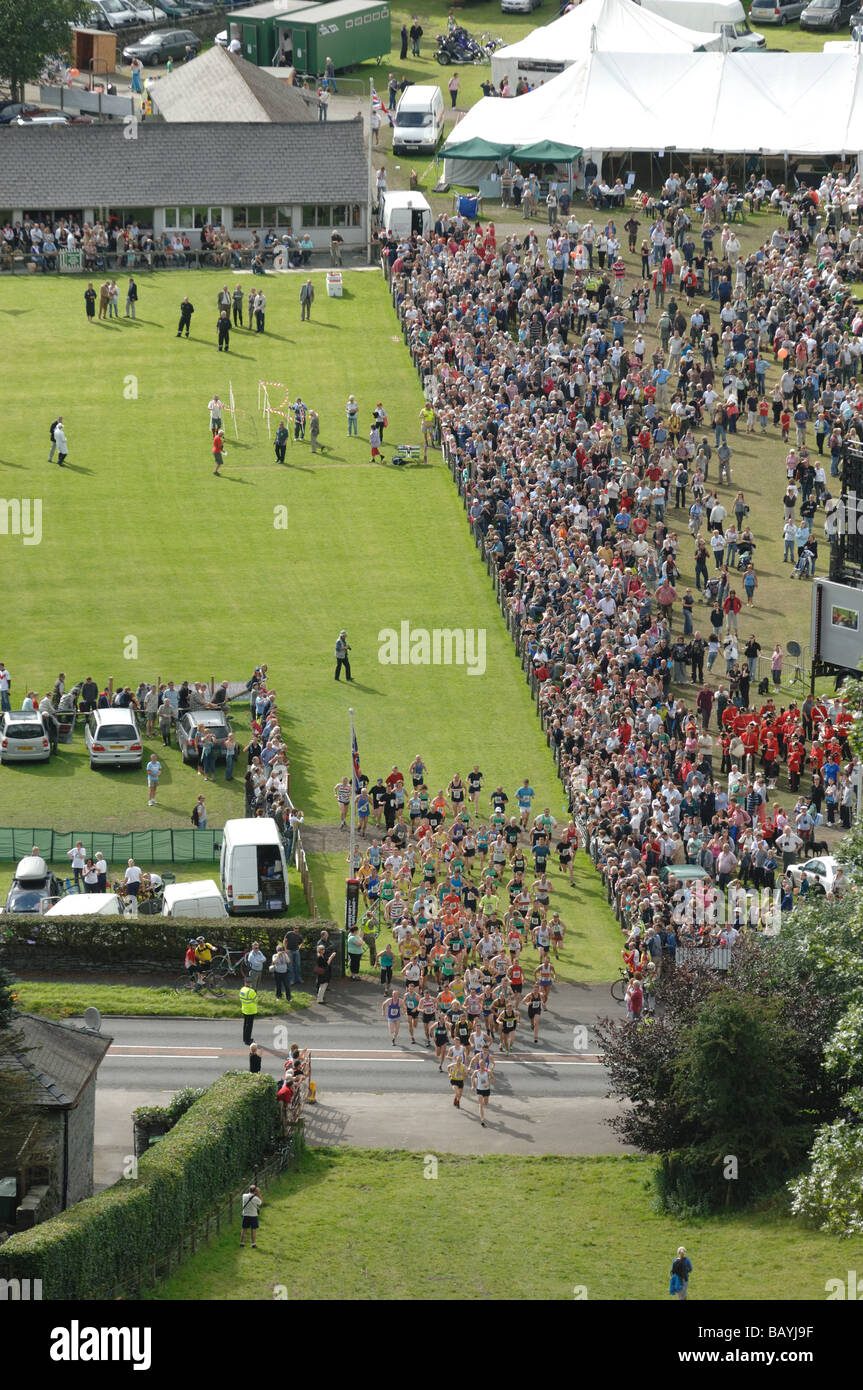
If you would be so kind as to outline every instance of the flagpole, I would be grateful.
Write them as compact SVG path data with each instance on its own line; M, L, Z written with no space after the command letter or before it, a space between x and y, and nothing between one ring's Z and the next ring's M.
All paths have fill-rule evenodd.
M350 773L351 787L350 820L349 876L352 880L355 876L354 865L356 806L356 778L354 766L354 743L355 739L354 724L354 711L351 707L349 711L350 719Z

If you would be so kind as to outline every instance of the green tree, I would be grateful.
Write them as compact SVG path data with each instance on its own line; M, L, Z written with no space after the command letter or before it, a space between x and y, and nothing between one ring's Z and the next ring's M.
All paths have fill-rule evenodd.
M805 1081L797 1059L795 1029L782 1019L782 1003L724 989L708 997L687 1032L675 1065L673 1096L687 1118L691 1141L663 1159L663 1177L668 1205L744 1206L754 1198L770 1191L798 1169L812 1140L813 1128L806 1115Z
M7 87L13 100L23 101L25 83L38 81L47 59L68 55L71 37L70 25L85 21L89 7L85 0L5 0L0 0L0 83Z

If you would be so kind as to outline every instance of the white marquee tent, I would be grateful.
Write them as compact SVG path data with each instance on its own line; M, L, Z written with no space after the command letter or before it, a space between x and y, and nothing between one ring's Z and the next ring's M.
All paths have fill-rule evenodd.
M535 85L548 81L594 48L599 51L616 53L631 52L644 54L720 50L724 44L720 34L689 29L644 9L632 0L583 0L580 4L557 20L533 31L523 39L496 52L491 59L492 77L496 87L508 75L513 91L520 77Z
M643 56L639 54L592 52L544 86L515 99L484 98L455 126L444 148L445 176L461 185L485 176L493 162L509 158L569 161L583 151L613 153L674 151L712 154L845 155L856 158L863 169L863 56L856 48L853 52L806 53L710 52Z

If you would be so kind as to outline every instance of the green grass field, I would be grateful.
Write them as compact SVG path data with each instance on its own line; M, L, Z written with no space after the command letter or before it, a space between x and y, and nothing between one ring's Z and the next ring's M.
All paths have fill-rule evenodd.
M440 1157L434 1179L424 1154L340 1149L307 1150L299 1168L265 1191L257 1253L239 1249L237 1227L229 1229L147 1297L178 1300L465 1299L465 1273L455 1230L471 1232L465 1251L473 1299L653 1301L667 1297L669 1265L682 1242L694 1264L689 1299L823 1300L826 1281L861 1265L861 1241L842 1242L806 1229L773 1209L743 1217L681 1221L654 1211L650 1180L652 1160L629 1157L568 1158ZM492 1211L495 1193L506 1202L505 1228L481 1215Z
M235 989L227 989L224 998L212 999L189 993L176 994L168 987L155 988L113 985L28 982L18 982L14 987L21 1009L50 1018L80 1017L88 1007L95 1006L104 1015L148 1017L191 1017L213 1019L236 1018L240 1010ZM263 1016L281 1016L307 1008L312 1002L311 996L303 993L293 994L290 1004L277 1000L269 989L260 992L258 1015Z
M24 547L21 537L1 537L29 615L6 636L3 656L12 670L14 698L28 685L43 692L59 670L135 685L142 677L245 677L257 661L268 660L290 749L293 799L314 819L335 819L332 786L348 765L348 705L354 704L362 763L376 772L422 751L436 787L479 759L491 783L531 776L541 802L560 801L550 761L486 575L467 534L460 503L439 457L406 472L370 463L367 438L371 408L382 397L390 413L389 443L417 440L421 396L379 276L349 273L345 299L327 300L320 275L314 322L300 325L296 277L270 278L267 334L235 333L230 358L215 352L215 297L222 277L203 273L142 280L139 323L86 324L80 280L6 282L3 307L12 315L20 379L63 379L37 418L28 392L8 393L1 473L5 495L43 499L43 543ZM170 752L156 808L147 808L143 773L89 772L80 736L47 767L0 770L4 812L15 823L118 827L187 824L201 781ZM406 621L416 628L480 628L487 633L486 672L469 677L465 667L380 665L378 631ZM291 446L286 467L277 466L256 408L257 382L281 381L320 411L326 455L312 458L308 443ZM239 445L230 440L224 476L213 478L206 404L215 391L226 399L231 379L241 418ZM241 812L241 783L227 787L221 777L206 789L212 824ZM356 684L334 689L332 647L341 626L349 631ZM47 423L62 412L71 442L67 469L47 466ZM191 342L175 338L176 305L187 291L198 309ZM346 439L344 402L352 390L361 404L361 438ZM280 508L287 508L287 530L276 529ZM123 393L134 376L137 400Z

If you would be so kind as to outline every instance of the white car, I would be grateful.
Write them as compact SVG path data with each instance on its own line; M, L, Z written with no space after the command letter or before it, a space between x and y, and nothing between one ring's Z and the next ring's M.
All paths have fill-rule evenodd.
M19 762L48 761L51 755L50 742L43 716L39 711L4 712L0 718L0 764Z
M216 45L227 49L229 42L228 30L226 29L216 33L214 41Z
M795 889L799 889L805 879L809 885L809 890L826 894L832 893L836 887L837 896L841 896L849 886L847 877L835 857L825 855L799 863L791 864L787 871L792 879ZM842 877L840 883L836 885L837 874L841 871Z
M88 715L85 727L85 742L89 755L91 769L106 766L132 766L140 769L143 761L143 747L141 735L133 711L127 708L112 707L93 711Z

